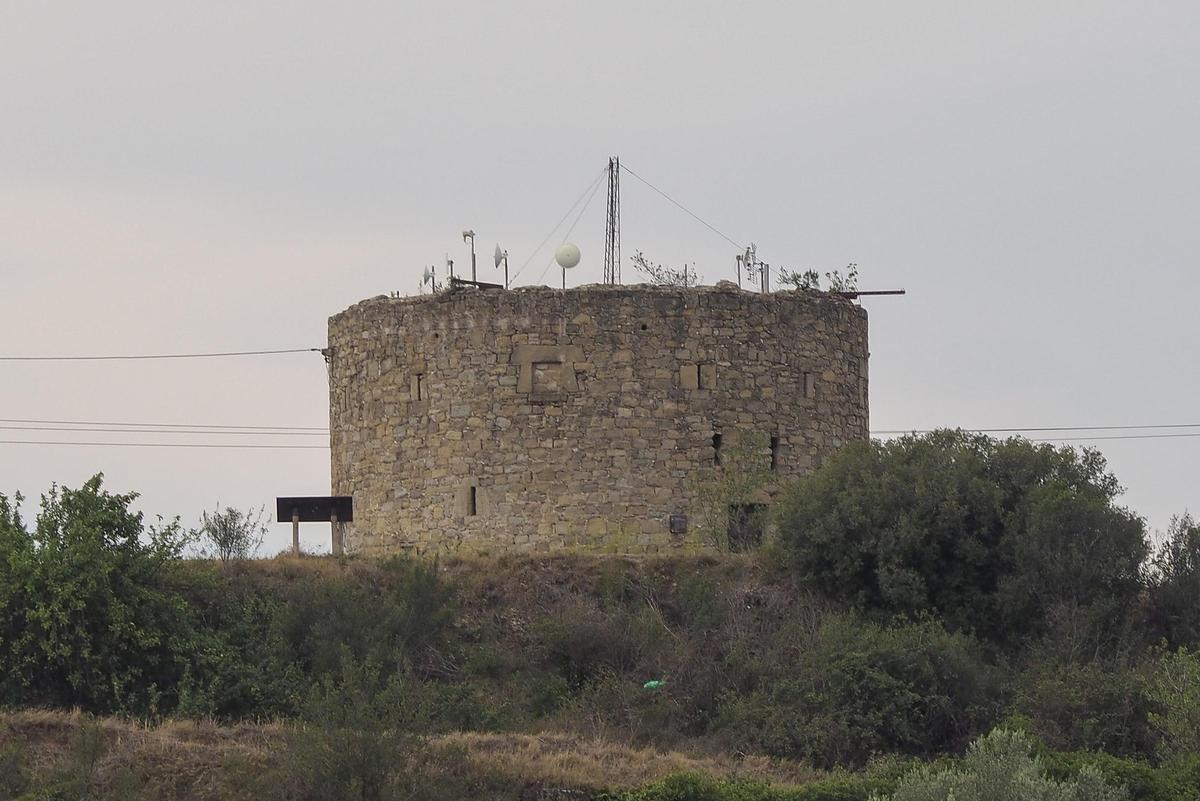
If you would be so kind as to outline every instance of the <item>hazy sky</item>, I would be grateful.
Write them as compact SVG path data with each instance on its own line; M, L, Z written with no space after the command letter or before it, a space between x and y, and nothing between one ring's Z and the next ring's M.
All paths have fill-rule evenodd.
M392 291L414 292L425 264L470 261L460 231L476 230L482 279L496 278L489 255L497 241L509 249L514 272L613 154L740 243L753 240L771 264L825 270L857 261L863 288L907 288L907 297L871 300L871 408L873 429L1200 423L1196 304L1200 295L1200 4L1193 2L919 2L293 3L4 2L0 18L0 356L155 353L321 347L328 316L363 298ZM164 362L0 363L0 418L308 427L327 425L327 375L319 354ZM56 480L73 486L100 470L115 490L142 492L142 509L195 523L202 508L272 504L275 495L329 492L328 453L322 450L221 450L0 444L0 491L37 494ZM1097 441L1128 490L1125 501L1162 529L1173 513L1200 506L1200 438ZM627 176L622 183L623 248L669 264L694 263L707 283L733 276L733 247ZM0 439L325 443L317 438L2 431ZM585 255L571 283L590 283L601 276L604 192L598 194L573 235ZM549 249L530 263L516 283L537 282ZM328 545L325 528L305 531L308 546ZM269 550L284 546L289 529L277 526Z

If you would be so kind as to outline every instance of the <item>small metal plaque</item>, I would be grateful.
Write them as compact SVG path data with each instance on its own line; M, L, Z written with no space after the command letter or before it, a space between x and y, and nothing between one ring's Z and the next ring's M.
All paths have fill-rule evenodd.
M669 516L669 530L672 535L682 535L687 533L688 525L688 516L681 514L673 514Z
M291 522L294 514L299 516L299 522L330 522L335 514L338 522L352 522L352 496L306 496L304 497L277 497L277 522Z

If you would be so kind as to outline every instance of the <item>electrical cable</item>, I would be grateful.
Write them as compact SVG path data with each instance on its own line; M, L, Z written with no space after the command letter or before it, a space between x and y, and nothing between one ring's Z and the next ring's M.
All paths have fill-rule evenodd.
M321 353L323 348L299 348L295 349L261 350L251 351L166 354L112 355L70 356L0 356L0 361L21 362L48 361L100 361L177 359L231 357L271 355L316 352Z
M741 251L745 247L738 243L683 205L665 192L637 174L622 161L620 168L641 182L697 221Z
M263 431L207 429L187 429L175 430L163 428L122 428L98 427L42 426L0 425L1 431L42 431L65 432L177 434L182 435L210 435L287 436L291 437L302 436L328 436L327 432L306 431L302 432L278 431L271 430Z
M1007 433L1042 432L1099 431L1161 429L1200 428L1200 423L1195 424L1163 424L1129 425L1073 426L1051 427L978 428L963 429L963 430L978 433ZM926 434L938 429L893 429L891 430L872 430L870 434Z
M571 234L577 226L587 209L591 204L598 192L601 184L598 180L594 185L591 194L580 210L573 223L567 230L563 236L562 241L564 243L568 240ZM550 260L537 279L537 283L540 283L554 261L555 254L552 254Z
M8 423L46 425L116 426L124 426L214 429L244 429L258 431L303 431L328 432L328 427L282 426L242 425L230 425L179 423L123 422L101 421L86 421L4 418L0 418L0 423Z
M575 209L604 177L607 170L607 165L584 190L563 216L531 254L513 274L510 279L510 283L515 280L554 235Z
M317 449L328 450L328 446L322 445L282 445L231 443L142 443L120 442L64 441L14 440L0 440L0 444L37 445L41 446L52 445L118 447L177 448L232 449Z
M1109 435L1051 438L1029 438L1033 442L1062 442L1085 441L1114 440L1189 438L1200 437L1200 431L1191 433L1153 434Z

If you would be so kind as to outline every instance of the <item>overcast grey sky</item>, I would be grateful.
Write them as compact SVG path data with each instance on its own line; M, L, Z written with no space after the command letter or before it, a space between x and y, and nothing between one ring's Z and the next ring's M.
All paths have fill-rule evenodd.
M422 267L450 257L468 263L460 231L476 230L483 279L493 278L490 253L498 240L518 268L612 154L774 265L825 270L858 262L864 288L907 288L907 298L870 300L872 429L1200 423L1196 364L1200 183L1200 4L1193 2L855 2L165 3L7 2L0 7L0 355L118 354L321 347L328 316L367 296L416 290ZM326 370L318 354L170 362L0 363L0 417L237 425L327 425ZM141 491L143 509L194 523L204 507L268 503L278 494L328 493L328 455L322 450L211 450L0 444L0 491L38 494L54 481L75 485L101 469L114 489ZM1173 513L1199 506L1200 438L1097 441L1128 490L1125 501L1162 529ZM706 282L733 277L733 248L627 176L622 185L624 248L670 264L695 263ZM0 431L0 439L325 442L321 439ZM603 238L602 191L572 237L585 253L572 283L599 279ZM517 283L536 282L549 252L532 261ZM305 542L326 545L327 532L314 527ZM287 527L276 527L270 550L287 542Z

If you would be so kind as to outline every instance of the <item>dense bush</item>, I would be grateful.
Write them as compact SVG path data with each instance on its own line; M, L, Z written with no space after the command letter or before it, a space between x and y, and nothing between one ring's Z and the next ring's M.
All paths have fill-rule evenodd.
M148 527L129 507L136 495L110 494L98 475L78 490L55 487L43 497L35 525L27 526L18 513L19 501L0 498L0 704L78 707L94 713L178 714L232 718L297 715L311 687L341 670L345 653L359 662L379 665L386 675L411 674L417 680L452 678L457 669L444 639L455 614L452 591L428 565L406 560L388 561L356 575L342 571L295 577L261 575L248 566L217 571L178 559L188 538L176 523ZM450 681L437 687L453 724L474 723L481 715L472 690L463 691Z
M1172 519L1166 539L1152 560L1148 572L1150 587L1150 625L1172 647L1200 645L1200 581L1200 527L1189 514Z
M1147 545L1142 519L1115 504L1120 489L1098 452L1040 445L1019 439L1000 441L959 431L940 431L928 435L849 444L811 476L799 482L780 505L778 546L785 562L805 580L826 595L884 615L936 614L952 629L971 630L988 639L1004 643L1024 642L1046 630L1055 615L1070 615L1088 644L1104 643L1136 606Z
M1148 756L1154 754L1155 738L1149 719L1153 704L1150 694L1150 665L1131 666L1112 660L1080 665L1040 659L1015 678L1013 710L1028 720L1031 731L1053 748L1063 750L1086 750L1103 751L1120 756Z
M52 489L32 527L22 521L13 502L0 498L0 704L80 707L89 712L300 721L295 747L305 753L289 776L299 798L405 794L423 774L414 736L451 730L562 730L640 745L774 755L834 768L863 766L882 754L927 759L956 754L1005 716L1019 716L1052 748L1108 752L1063 764L1058 780L1074 780L1085 764L1130 786L1134 798L1166 799L1200 773L1199 657L1174 645L1193 638L1188 594L1196 575L1196 525L1179 521L1150 569L1138 571L1145 546L1141 521L1113 504L1117 486L1096 455L946 432L885 445L853 446L793 492L784 506L778 549L766 556L633 559L567 557L432 564L415 560L301 559L217 562L177 558L186 536L174 523L150 528L128 508L134 496L108 494L97 477L79 490ZM862 799L892 786L841 774L788 795L758 785L684 777L657 785L650 797ZM13 752L0 759L20 784L20 760ZM1148 619L1166 647L1136 629Z
M1162 660L1154 677L1151 693L1160 711L1151 714L1151 720L1161 735L1158 751L1161 759L1172 761L1200 756L1200 653L1182 649L1176 653L1168 655Z
M143 713L173 707L180 682L190 663L188 609L182 597L166 585L165 573L186 542L178 523L145 527L141 515L128 509L137 494L112 494L104 490L99 474L77 490L55 487L42 496L40 511L32 529L21 520L15 504L0 495L0 666L0 701L65 707L76 706L99 712L123 711Z
M775 755L806 759L820 766L861 765L874 754L893 753L931 755L961 747L995 720L1000 707L995 672L984 661L977 645L966 635L948 633L936 622L884 627L862 622L847 614L830 617L822 626L812 648L796 654L787 672L749 693L730 698L723 709L723 724L740 735L746 747Z
M964 758L956 765L944 769L922 768L902 779L893 794L879 797L876 801L1018 801L1124 801L1130 797L1125 787L1109 785L1100 773L1090 766L1083 767L1075 777L1060 781L1046 776L1040 758L1031 755L1033 742L1022 733L997 730L973 744Z

